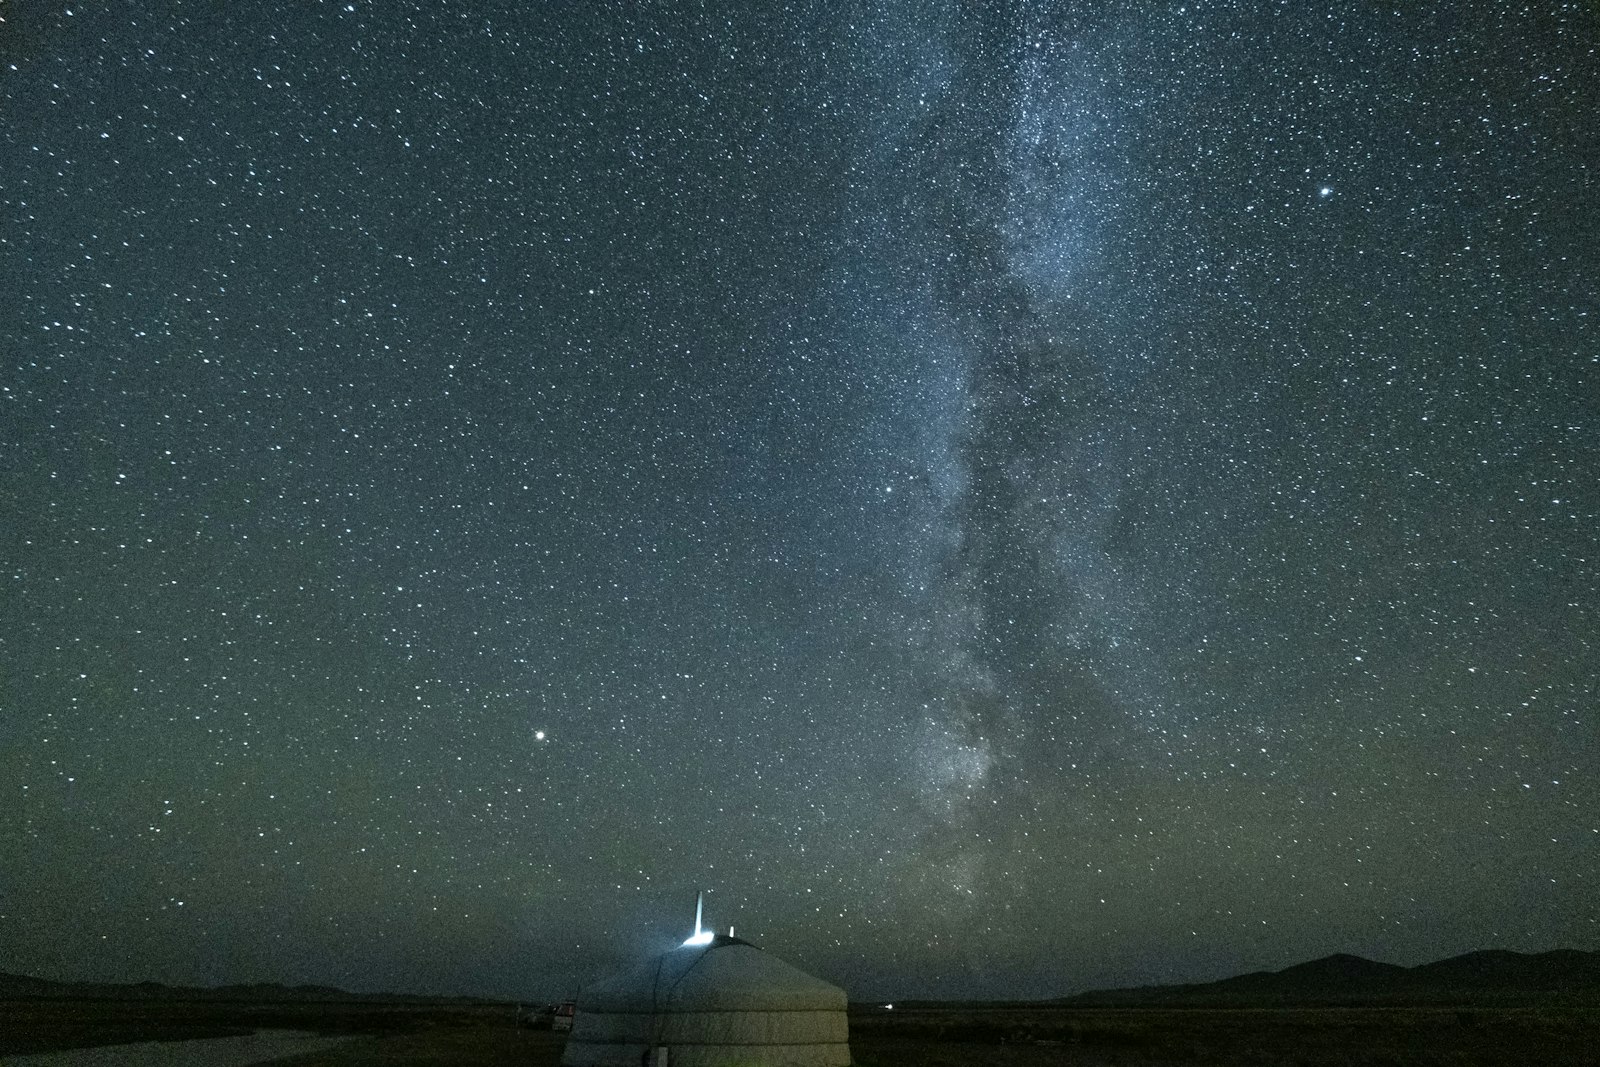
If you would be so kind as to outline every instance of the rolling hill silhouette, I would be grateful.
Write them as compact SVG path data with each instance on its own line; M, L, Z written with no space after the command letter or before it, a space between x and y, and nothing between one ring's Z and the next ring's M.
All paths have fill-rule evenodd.
M1257 971L1209 983L1144 987L1090 992L1056 1001L1063 1004L1089 1006L1136 1005L1201 1005L1301 1003L1448 1002L1470 999L1501 999L1555 994L1600 995L1600 953L1565 950L1528 954L1505 950L1484 950L1410 968L1382 963L1347 954L1336 954L1273 972Z

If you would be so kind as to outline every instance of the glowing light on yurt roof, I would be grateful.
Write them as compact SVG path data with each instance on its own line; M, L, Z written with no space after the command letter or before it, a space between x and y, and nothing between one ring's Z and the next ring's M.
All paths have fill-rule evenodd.
M695 931L683 943L622 974L585 988L579 995L572 1031L561 1060L564 1067L638 1067L639 1063L695 1067L847 1067L852 1062L848 1042L847 997L843 990L808 974L738 938L705 928L702 893L697 899Z

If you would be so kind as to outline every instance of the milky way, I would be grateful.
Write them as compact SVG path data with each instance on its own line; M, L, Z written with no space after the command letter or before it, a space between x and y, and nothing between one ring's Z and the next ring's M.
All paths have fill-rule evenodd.
M320 982L362 988L553 996L682 936L695 888L710 887L710 918L866 996L1050 996L1096 985L1199 979L1347 951L1406 965L1476 948L1596 948L1599 455L1596 186L1600 24L1587 6L1404 8L905 3L901 4L329 5L38 7L10 14L0 85L0 489L6 593L0 617L0 970L108 980Z

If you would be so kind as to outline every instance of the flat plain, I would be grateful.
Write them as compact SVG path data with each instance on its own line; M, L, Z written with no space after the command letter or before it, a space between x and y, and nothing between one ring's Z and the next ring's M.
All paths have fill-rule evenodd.
M1029 1067L1067 1064L1085 1067L1216 1067L1242 1065L1265 1067L1398 1067L1411 1064L1462 1067L1523 1063L1570 1067L1600 1063L1600 1004L1585 998L1468 1006L1145 1008L939 1005L892 1011L862 1008L851 1011L851 1048L858 1067ZM151 1040L178 1041L280 1029L355 1036L355 1040L312 1054L273 1062L293 1067L556 1067L565 1035L516 1025L512 1006L361 1003L239 1003L49 1000L0 1001L0 1063L17 1054Z

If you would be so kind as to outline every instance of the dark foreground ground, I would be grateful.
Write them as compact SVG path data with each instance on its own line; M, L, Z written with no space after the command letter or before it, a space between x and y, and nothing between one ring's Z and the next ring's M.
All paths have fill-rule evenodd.
M1268 1065L1366 1067L1415 1064L1461 1067L1523 1063L1572 1067L1600 1064L1600 1005L1590 1001L1551 1001L1536 1006L1279 1008L922 1008L908 1011L852 1013L852 1050L860 1067L954 1067L958 1065L1137 1067ZM0 1056L102 1044L228 1036L269 1028L361 1035L358 1039L320 1053L277 1062L284 1067L434 1067L554 1067L559 1061L564 1035L515 1027L510 1006L437 1006L327 1003L255 1004L35 1000L0 1002Z

